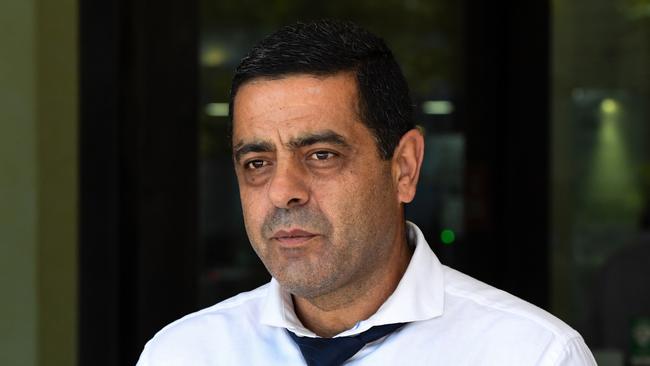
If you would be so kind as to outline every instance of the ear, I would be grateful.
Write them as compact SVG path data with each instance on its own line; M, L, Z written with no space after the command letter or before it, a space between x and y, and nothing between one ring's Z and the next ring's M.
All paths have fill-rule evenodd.
M424 139L422 134L419 129L412 129L403 135L394 153L392 160L392 169L393 177L397 190L397 197L400 203L408 203L412 201L415 195L424 153Z

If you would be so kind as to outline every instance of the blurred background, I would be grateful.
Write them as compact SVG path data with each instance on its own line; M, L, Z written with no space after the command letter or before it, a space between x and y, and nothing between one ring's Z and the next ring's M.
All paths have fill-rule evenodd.
M504 2L456 0L307 1L134 0L3 0L0 4L0 194L0 365L132 365L146 342L159 328L183 315L269 281L269 277L247 242L226 133L229 85L234 67L253 44L280 26L300 20L333 17L353 20L387 39L411 85L417 122L425 130L427 149L416 201L407 207L407 217L419 225L442 262L551 311L581 332L601 365L650 365L650 0L596 0Z

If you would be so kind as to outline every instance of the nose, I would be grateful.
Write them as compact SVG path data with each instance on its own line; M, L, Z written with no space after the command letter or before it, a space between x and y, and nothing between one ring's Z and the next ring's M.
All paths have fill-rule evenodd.
M276 164L275 171L269 186L268 196L274 206L278 208L290 208L303 205L308 202L310 195L307 175L303 168L298 164L294 164L286 162Z

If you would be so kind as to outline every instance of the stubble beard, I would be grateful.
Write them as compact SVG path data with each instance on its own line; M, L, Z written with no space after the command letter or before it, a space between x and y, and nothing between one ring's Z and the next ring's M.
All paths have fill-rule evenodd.
M336 251L331 240L334 230L332 224L322 212L314 208L303 206L288 209L276 208L267 215L260 230L262 243L254 243L253 247L269 272L280 284L284 290L294 295L307 298L318 296L336 286L340 271L336 270L339 265L347 265L345 257ZM282 258L274 242L269 239L277 230L284 229L292 227L298 227L307 231L319 234L316 239L321 250L315 261L312 253L304 257L287 260Z
M367 231L357 229L369 226L362 217L350 217L348 222L341 225L336 232L331 223L319 210L302 206L297 208L287 209L276 208L265 217L260 233L262 243L254 243L253 247L269 272L280 284L283 289L295 296L311 300L330 298L328 302L334 307L354 299L345 294L359 294L372 280L371 274L382 270L376 266L386 260L386 246L379 243L386 240L392 230L381 232L382 227ZM290 227L299 227L311 232L322 234L318 239L321 250L317 258L307 256L287 262L280 257L273 242L269 239L276 230ZM377 250L367 250L371 245Z

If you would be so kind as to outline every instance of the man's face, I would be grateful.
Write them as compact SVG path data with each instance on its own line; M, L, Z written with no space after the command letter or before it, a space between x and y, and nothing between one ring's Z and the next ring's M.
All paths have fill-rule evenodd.
M234 103L233 151L246 229L253 247L269 271L285 289L296 295L307 298L325 295L344 288L355 288L363 281L367 281L389 261L388 254L394 242L398 226L402 219L390 162L380 159L373 133L359 120L356 82L352 74L341 73L327 77L319 77L301 74L277 79L257 79L244 84L239 90Z

